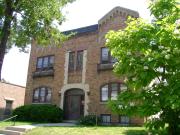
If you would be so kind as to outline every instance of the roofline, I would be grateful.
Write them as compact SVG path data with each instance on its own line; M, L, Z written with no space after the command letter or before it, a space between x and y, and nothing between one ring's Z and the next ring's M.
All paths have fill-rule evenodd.
M93 24L95 25L91 25L78 28L65 31L61 32L66 35L70 34L75 33L75 35L82 34L83 33L87 33L94 32L98 30L98 24Z
M4 82L0 81L0 83L2 83L11 85L23 88L25 88L27 87L23 86L11 83L7 82Z
M128 15L134 16L135 17L139 17L139 15L138 11L133 10L119 6L116 7L111 10L100 19L99 18L98 24L101 24L105 21L113 16L113 13L118 12L124 13Z

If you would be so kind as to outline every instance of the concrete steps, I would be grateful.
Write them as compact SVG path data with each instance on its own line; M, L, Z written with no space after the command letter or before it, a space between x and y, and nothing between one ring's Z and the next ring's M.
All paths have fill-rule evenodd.
M10 130L3 129L5 130L0 130L1 135L2 134L9 135L22 135L24 133L22 132Z
M26 132L34 128L34 126L26 125L22 125L24 126L11 126L7 127L3 130L0 130L0 135L22 135Z

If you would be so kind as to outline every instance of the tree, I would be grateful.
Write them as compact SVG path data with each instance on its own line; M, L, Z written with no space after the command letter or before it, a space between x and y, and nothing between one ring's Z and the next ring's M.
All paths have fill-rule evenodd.
M72 0L0 0L0 80L1 78L1 71L5 53L12 45L14 45L20 48L24 51L27 45L28 44L29 44L34 40L40 45L50 45L54 44L58 45L61 41L65 39L65 36L62 35L58 29L58 26L64 21L64 17L62 14L62 8L70 2L74 1Z
M149 7L151 13L154 17L153 21L150 23L140 18L135 19L131 18L128 19L126 28L122 30L116 31L110 31L106 36L106 44L110 49L112 54L118 61L115 65L114 71L120 76L124 76L126 78L125 81L128 87L128 90L123 92L119 95L117 100L108 102L111 108L114 112L119 114L136 115L143 117L150 117L147 122L147 127L152 130L156 129L159 130L167 128L169 135L175 135L180 134L180 18L180 14L179 3L175 0L156 0L152 1Z

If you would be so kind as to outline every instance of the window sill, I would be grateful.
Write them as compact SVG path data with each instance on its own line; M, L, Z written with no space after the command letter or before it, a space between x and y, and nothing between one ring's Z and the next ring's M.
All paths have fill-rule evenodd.
M97 70L99 71L112 70L113 68L114 63L108 63L104 64L100 63L101 64L97 64Z
M38 103L32 102L32 104L52 104L50 103L42 103L38 102L40 103L36 102Z
M54 70L52 69L48 69L50 70L45 70L35 71L33 74L33 78L44 77L50 76L54 76Z
M105 102L101 101L100 100L100 105L105 105L109 102L107 101L103 101Z

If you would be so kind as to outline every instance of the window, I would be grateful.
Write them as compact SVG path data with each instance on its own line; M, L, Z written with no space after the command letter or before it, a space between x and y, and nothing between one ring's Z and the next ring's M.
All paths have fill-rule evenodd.
M36 103L50 103L51 101L51 95L52 97L51 89L46 87L41 87L34 90L33 98L33 102Z
M70 52L69 55L69 67L68 65L69 71L79 70L82 70L83 66L83 50L75 52Z
M109 83L111 84L107 84L101 87L100 92L100 101L104 102L107 101L109 100L107 99L116 100L117 98L117 96L120 91L122 91L127 90L127 86L125 84L115 83Z
M101 47L101 63L103 64L110 63L114 63L118 60L112 57L108 48L103 47L102 49Z
M69 71L73 71L75 66L75 52L70 52L69 55Z
M102 123L110 123L111 121L111 115L109 114L101 114Z
M37 67L36 65L37 70L45 70L53 68L54 62L54 56L43 56L45 57L41 57L37 58Z
M101 53L101 62L104 63L109 63L109 53L108 48L102 48Z
M108 99L108 85L104 85L106 86L102 87L101 92L101 100L103 101L107 101Z
M83 62L83 51L78 51L77 54L77 65L76 66L77 70L81 70L83 65L82 66Z
M116 100L117 98L117 97L119 90L119 84L118 83L115 83L111 84L111 98L112 100Z
M128 116L120 116L119 118L119 122L122 124L129 124L130 120Z

